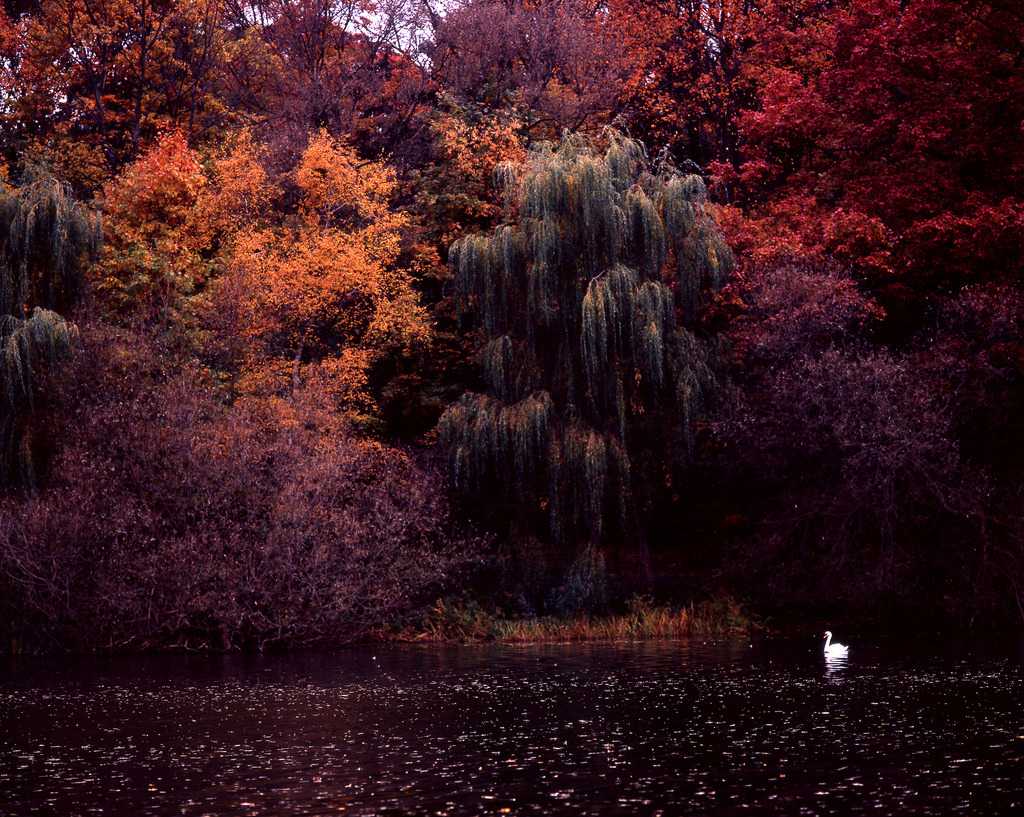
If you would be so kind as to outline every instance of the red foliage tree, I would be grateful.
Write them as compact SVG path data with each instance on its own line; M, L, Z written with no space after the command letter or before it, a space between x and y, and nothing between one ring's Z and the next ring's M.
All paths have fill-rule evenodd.
M137 320L179 330L194 326L198 297L211 275L211 236L197 209L207 182L197 153L188 148L184 135L175 129L162 135L157 143L104 187L105 221L105 256L89 273L93 290L102 297L109 318Z
M712 161L736 162L738 158L739 141L738 118L742 109L751 105L757 77L747 56L753 44L756 26L766 4L737 0L609 0L608 26L623 46L619 61L623 79L619 89L618 105L633 127L653 144L669 144L702 165Z
M759 31L756 56L764 76L759 106L742 117L740 130L747 146L740 170L724 165L715 166L723 181L734 182L761 228L745 236L759 246L767 236L792 254L829 255L851 262L867 272L890 314L904 315L930 297L978 282L1018 280L1024 271L1019 250L1024 234L1024 154L1019 147L1024 119L1024 15L1016 5L990 0L866 0L853 4L796 3L766 16Z

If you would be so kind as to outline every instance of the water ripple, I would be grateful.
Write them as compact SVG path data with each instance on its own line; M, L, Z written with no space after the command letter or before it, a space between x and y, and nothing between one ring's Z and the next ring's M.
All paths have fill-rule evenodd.
M0 738L0 808L2 814L282 815L675 814L1002 813L1021 802L1022 682L1019 662L1007 657L908 656L903 648L852 650L848 661L837 667L800 642L518 648L402 649L255 657L221 656L183 666L171 659L79 666L28 661L6 668L0 692L0 721L12 726Z

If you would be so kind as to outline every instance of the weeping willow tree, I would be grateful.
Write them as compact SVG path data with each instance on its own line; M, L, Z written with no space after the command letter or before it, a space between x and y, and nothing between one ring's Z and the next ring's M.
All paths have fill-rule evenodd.
M84 262L98 258L102 240L100 217L69 197L66 187L45 174L32 170L18 189L0 182L0 402L0 484L20 482L32 487L34 479L31 456L32 417L41 375L56 368L71 353L78 331L57 312L68 310L82 293Z
M679 480L692 453L697 425L722 393L719 341L696 334L702 294L723 284L731 268L732 258L707 210L703 180L663 163L652 168L642 144L610 131L605 149L576 134L536 149L524 165L496 168L495 180L504 190L508 218L492 235L465 237L450 250L454 282L464 304L477 317L484 393L466 393L442 415L439 429L456 485L492 508L509 509L513 539L534 537L547 542L564 565L591 560L612 542L635 543L642 569L649 569L643 520L653 494Z

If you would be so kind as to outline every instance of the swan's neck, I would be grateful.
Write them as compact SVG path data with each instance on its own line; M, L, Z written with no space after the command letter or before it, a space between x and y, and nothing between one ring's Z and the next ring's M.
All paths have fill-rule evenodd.
M830 648L831 638L831 633L827 633L825 637L825 650L828 650Z

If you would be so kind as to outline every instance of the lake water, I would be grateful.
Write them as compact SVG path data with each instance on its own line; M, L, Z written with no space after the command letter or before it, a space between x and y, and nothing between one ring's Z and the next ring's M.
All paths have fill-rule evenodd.
M274 655L165 656L81 659L13 659L0 661L0 815L511 815L868 814L878 815L1005 814L1024 810L1024 676L1019 645L950 647L942 642L860 641L842 638L852 649L847 661L827 664L815 639L517 647L499 646L366 648Z

